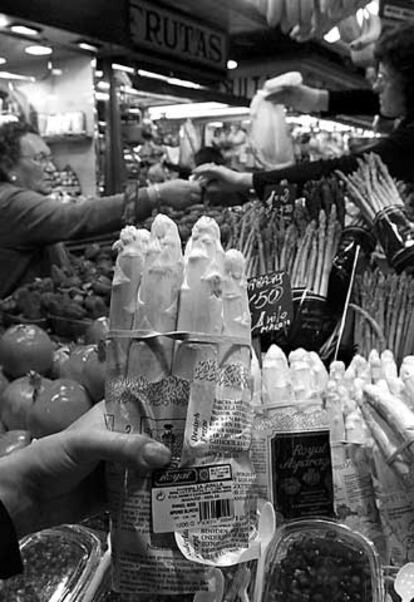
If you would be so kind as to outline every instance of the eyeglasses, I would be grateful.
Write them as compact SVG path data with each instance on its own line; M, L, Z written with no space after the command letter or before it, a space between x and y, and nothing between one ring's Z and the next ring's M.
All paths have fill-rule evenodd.
M395 75L394 77L388 73L380 71L378 71L375 78L374 83L374 85L378 86L383 87L390 84L394 81L395 81Z
M52 154L40 153L38 154L33 156L27 155L21 155L20 159L21 158L23 158L31 160L36 163L43 166L49 164L52 160Z

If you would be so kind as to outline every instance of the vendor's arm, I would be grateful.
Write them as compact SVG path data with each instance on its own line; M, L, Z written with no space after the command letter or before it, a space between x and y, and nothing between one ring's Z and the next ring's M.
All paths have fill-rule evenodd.
M328 96L326 109L322 108L321 112L323 116L350 115L375 115L379 113L380 109L378 95L370 89L349 89L351 90L333 91L329 91Z
M355 89L336 91L325 89L315 88L304 85L297 86L282 86L275 92L269 94L266 98L276 104L282 104L294 110L304 113L318 114L324 116L332 116L341 114L346 115L376 115L379 111L379 103L377 94L369 89Z
M253 175L252 182L257 193L261 198L267 185L277 183L284 179L303 185L308 180L317 179L330 174L337 169L346 174L355 170L358 166L357 159L363 153L356 153L331 159L324 159L296 165L287 168L265 172L258 172ZM369 148L364 148L364 153L371 152L378 154L387 167L390 173L394 178L412 182L414 178L413 168L414 146L414 122L405 126L401 126L390 135L373 143Z
M285 179L293 183L302 184L313 179L317 179L330 174L336 170L340 170L344 173L350 173L358 167L357 158L361 154L352 154L330 159L325 159L303 163L289 167L265 172L257 172L253 174L236 172L225 167L208 164L197 167L194 172L196 176L202 179L208 186L217 187L222 190L235 191L246 191L253 187L259 197L263 197L266 186L276 184ZM375 142L363 152L376 152L387 166L392 176L398 179L412 182L414 178L413 166L414 146L414 122L405 126L401 126L388 137Z
M150 216L153 209L161 203L169 204L177 208L185 207L200 200L201 191L196 183L180 180L171 180L154 188L129 187L126 193L75 203L61 203L33 192L9 185L0 193L0 206L4 228L1 228L1 237L3 246L20 244L24 246L52 244L56 242L79 238L116 231L129 221L140 221Z

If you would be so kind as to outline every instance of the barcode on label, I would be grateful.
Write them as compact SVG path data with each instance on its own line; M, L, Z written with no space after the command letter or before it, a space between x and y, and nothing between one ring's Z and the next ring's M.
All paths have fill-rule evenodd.
M234 514L234 507L233 500L229 499L219 499L199 503L199 515L200 521L215 519L232 517Z

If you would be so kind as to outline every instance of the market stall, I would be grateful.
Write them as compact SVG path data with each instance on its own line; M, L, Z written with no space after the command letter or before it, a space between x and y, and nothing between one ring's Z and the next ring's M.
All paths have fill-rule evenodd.
M378 156L367 153L352 174L336 173L299 185L284 181L268 189L261 201L252 192L239 203L212 203L210 198L182 212L161 206L145 221L108 236L71 246L60 265L54 265L49 277L34 279L0 302L0 455L7 455L67 426L105 397L107 428L124 433L143 433L167 445L173 458L168 468L144 479L117 464L108 464L107 487L111 513L93 517L81 525L65 525L26 536L20 543L26 574L0 582L0 600L56 602L163 601L298 602L386 602L412 599L410 567L414 561L414 511L412 499L414 404L413 371L413 226L410 187L396 181ZM75 157L77 144L92 149L97 134L97 161L105 172L107 129L119 139L111 187L138 180L144 186L191 173L197 153L204 145L220 150L228 166L254 171L264 165L251 131L252 111L240 107L190 115L191 98L136 88L137 68L106 61L104 73L92 73L97 112L93 127L81 111L38 113L45 136ZM355 140L377 135L359 124L327 123L317 117L283 114L279 122L296 163L347 153ZM85 191L82 173L75 182L72 170L64 168L57 192L62 197ZM321 32L348 16L348 9L320 22ZM286 3L267 2L266 19L276 26L276 6ZM172 103L185 110L179 117L170 113Z

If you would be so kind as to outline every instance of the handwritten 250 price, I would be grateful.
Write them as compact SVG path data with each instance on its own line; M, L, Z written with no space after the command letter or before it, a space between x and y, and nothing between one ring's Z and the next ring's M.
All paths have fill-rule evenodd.
M283 290L281 286L276 286L270 289L256 291L255 293L249 295L250 301L251 306L258 310L264 309L267 306L271 306L278 302L278 301L282 296Z

